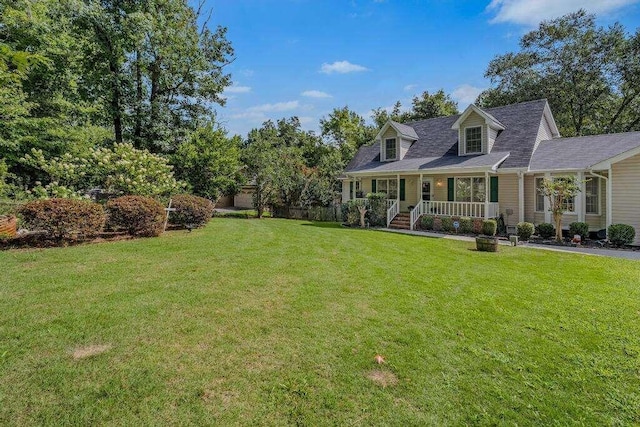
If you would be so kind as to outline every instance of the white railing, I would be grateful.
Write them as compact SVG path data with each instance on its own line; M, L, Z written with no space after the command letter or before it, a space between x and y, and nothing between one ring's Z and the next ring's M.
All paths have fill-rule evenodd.
M455 202L433 201L423 201L421 214L426 215L453 216L479 218L493 218L499 216L499 203L487 203L487 214L485 217L485 203L481 202Z
M398 201L395 199L387 199L386 202L387 209L391 208L392 205Z
M397 201L398 200L390 200L389 199L388 204L389 206L389 202L392 202L390 207L387 210L387 226L388 228L391 222L399 212L399 205Z
M414 231L415 225L415 224L423 213L423 203L418 203L418 204L410 213L410 229Z

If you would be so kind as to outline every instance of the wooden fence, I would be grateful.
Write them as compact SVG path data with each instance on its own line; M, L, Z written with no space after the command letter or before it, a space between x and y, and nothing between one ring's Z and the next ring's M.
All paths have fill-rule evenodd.
M272 216L280 218L297 219L316 221L324 221L331 222L342 221L341 208L339 204L334 206L324 207L320 206L312 207L274 207L272 210Z

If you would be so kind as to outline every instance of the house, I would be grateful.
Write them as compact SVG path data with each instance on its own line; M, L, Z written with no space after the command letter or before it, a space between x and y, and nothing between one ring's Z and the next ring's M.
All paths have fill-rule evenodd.
M462 114L401 124L390 120L381 128L372 145L361 147L343 173L342 201L364 197L370 192L383 192L387 194L387 225L413 229L422 214L492 218L503 214L507 225L511 231L518 222L525 221L534 223L553 222L548 200L537 191L543 179L574 174L581 183L581 191L575 199L568 201L563 219L563 229L575 221L587 222L591 231L599 231L614 223L631 224L636 230L635 245L640 244L640 132L561 138L547 100L538 100L499 107L484 109L471 104Z

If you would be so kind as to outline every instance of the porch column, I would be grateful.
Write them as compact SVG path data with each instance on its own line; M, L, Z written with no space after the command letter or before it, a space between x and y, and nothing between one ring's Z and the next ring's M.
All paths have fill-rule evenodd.
M609 166L608 171L607 181L606 208L607 209L606 216L606 220L607 238L608 236L608 229L610 225L612 225L613 221L612 198L613 198L612 183L613 176L612 173L612 168L613 167Z
M519 222L524 222L525 218L524 211L524 173L519 171L518 176L518 218Z
M400 174L397 174L397 198L398 212L400 212Z
M547 196L544 197L545 221L547 223L551 223L552 221L550 207L551 209L550 203ZM551 179L551 173L547 172L544 177L546 179Z
M356 188L357 184L357 180L355 176L353 178L353 187L352 200L355 200L357 197L357 190Z
M421 206L422 204L422 193L423 179L423 175L421 172L419 179L417 194L417 207L418 205Z
M586 185L584 181L584 172L578 172L577 175L578 184L580 189L575 201L575 206L577 217L577 221L581 222L585 222L585 218L586 198L585 193L586 189Z
M489 218L489 187L490 183L489 178L489 174L487 170L485 173L485 192L484 213L484 218L487 219ZM472 180L473 181L473 177Z

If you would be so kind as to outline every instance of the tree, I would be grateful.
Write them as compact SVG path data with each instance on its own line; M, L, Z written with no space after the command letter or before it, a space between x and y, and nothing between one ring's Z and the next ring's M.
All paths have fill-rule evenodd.
M634 130L640 129L640 117L636 113L640 108L640 30L633 36L627 36L623 27L617 23L608 28L596 27L595 16L581 10L556 19L542 22L537 30L532 31L523 36L520 42L521 51L497 56L489 64L485 76L490 78L494 86L481 94L476 102L482 106L491 107L542 98L548 99L561 133L567 136Z
M264 123L262 128L250 130L244 149L241 154L241 158L246 167L247 180L254 185L253 204L257 212L258 218L262 218L264 211L275 202L277 194L276 182L276 172L277 154L274 148L277 143L277 130L271 121Z
M562 217L568 206L567 205L577 196L580 191L580 186L578 180L573 174L569 176L557 177L550 179L544 177L541 188L539 190L549 201L549 210L552 212L556 231L556 241L562 241Z
M176 176L189 184L194 194L216 201L222 195L232 195L237 193L243 179L240 158L241 139L237 136L228 138L223 128L216 128L212 122L203 127L193 133L186 142L180 145L172 158L172 162L175 167Z
M364 118L359 115L346 106L342 108L336 108L325 118L320 118L321 135L328 143L338 148L341 154L341 159L344 165L352 159L356 152L362 145L366 145L373 141L376 133L376 129L366 125Z
M374 120L379 128L390 119L402 123L458 114L457 103L441 89L431 95L428 91L424 91L420 96L414 96L412 100L412 108L408 111L402 112L402 106L399 100L394 105L393 109L390 114L385 110L378 108L373 111Z

